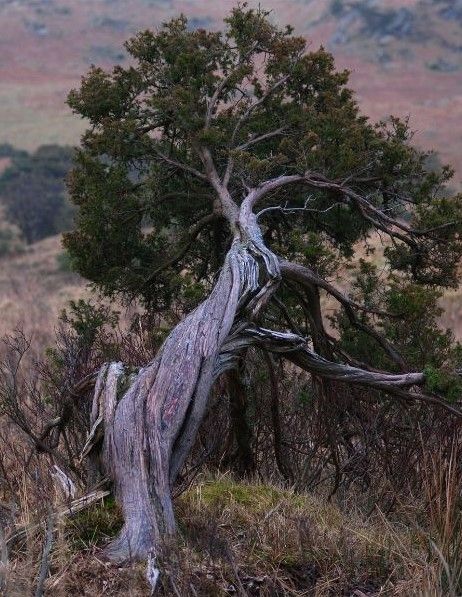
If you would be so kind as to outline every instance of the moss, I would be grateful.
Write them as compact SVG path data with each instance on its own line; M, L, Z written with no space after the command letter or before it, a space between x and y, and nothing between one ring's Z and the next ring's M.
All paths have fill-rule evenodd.
M273 507L282 499L292 496L287 492L265 485L253 485L239 484L225 478L211 482L207 482L199 487L201 501L207 506L216 507L222 507L234 505L241 505L255 512L263 510Z
M229 476L216 480L208 480L185 492L178 501L180 508L188 510L194 507L204 510L210 509L215 512L226 508L233 511L237 516L237 510L242 509L247 513L256 515L257 518L267 515L270 510L281 504L293 512L297 511L303 517L316 519L316 524L324 528L342 527L345 522L340 510L333 505L308 494L301 494L273 486L260 484L247 484L235 482Z
M117 381L117 401L119 401L125 394L134 382L140 369L136 367L125 367L124 374L119 377Z

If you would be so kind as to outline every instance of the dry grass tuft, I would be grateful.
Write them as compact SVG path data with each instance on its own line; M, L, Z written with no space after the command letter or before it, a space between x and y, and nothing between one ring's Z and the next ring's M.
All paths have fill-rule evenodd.
M63 252L60 235L43 240L28 247L25 251L15 256L8 256L0 259L0 307L2 314L0 322L0 336L11 334L14 329L21 328L28 338L32 338L34 347L39 351L53 342L55 328L58 316L69 300L88 296L88 291L85 287L85 282L77 275L62 269L59 258Z

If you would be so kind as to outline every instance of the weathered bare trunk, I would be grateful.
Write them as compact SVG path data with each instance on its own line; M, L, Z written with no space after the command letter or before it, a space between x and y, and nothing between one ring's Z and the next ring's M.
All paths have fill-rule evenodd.
M247 234L245 242L237 238L229 251L217 282L209 297L173 329L154 360L134 377L124 394L123 387L128 382L121 363L111 364L101 370L95 393L93 416L93 428L86 453L91 452L91 447L97 440L96 428L102 425L104 436L102 450L102 459L105 472L114 482L117 498L123 507L124 525L119 537L106 549L107 556L114 561L145 558L154 553L161 537L175 532L175 519L172 505L171 488L191 448L202 420L211 386L218 375L235 365L233 351L222 348L238 318L259 310L264 296L278 272L271 269L278 262L261 243L258 234L255 243Z

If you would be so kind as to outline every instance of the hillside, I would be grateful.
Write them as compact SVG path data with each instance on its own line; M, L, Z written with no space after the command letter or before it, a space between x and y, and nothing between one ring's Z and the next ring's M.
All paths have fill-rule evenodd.
M11 332L19 326L31 337L35 346L42 347L52 342L58 315L71 299L90 297L91 293L82 277L69 271L67 261L61 245L61 236L55 236L36 243L28 247L24 253L0 259L0 308L2 315L0 322L0 336ZM460 306L462 299L462 289L447 291L441 303L445 311L441 321L441 326L451 328L457 339L462 340L462 321L460 317ZM334 281L338 286L348 288L348 275L345 271L344 279ZM380 259L380 244L377 238L377 256L373 259Z
M0 307L2 314L0 322L0 336L13 331L16 327L21 326L28 337L30 337L35 346L42 347L51 342L59 313L70 299L80 298L86 294L84 281L77 275L69 272L63 254L60 237L55 236L36 243L17 256L3 258L0 262Z
M351 85L356 90L363 110L374 119L384 118L392 112L403 117L410 115L413 128L417 131L415 142L424 147L433 147L440 152L443 159L454 163L458 173L462 173L462 137L458 127L462 113L462 3L458 0L329 0L268 0L262 4L273 10L273 18L282 23L295 23L297 32L310 38L313 49L323 44L333 52L340 68L349 67L352 71ZM31 150L43 143L75 144L85 125L70 114L64 103L66 95L92 63L107 67L125 60L122 42L141 28L152 28L182 11L190 18L191 27L218 27L223 17L236 2L230 0L214 3L197 0L106 0L99 2L67 0L0 0L0 140Z

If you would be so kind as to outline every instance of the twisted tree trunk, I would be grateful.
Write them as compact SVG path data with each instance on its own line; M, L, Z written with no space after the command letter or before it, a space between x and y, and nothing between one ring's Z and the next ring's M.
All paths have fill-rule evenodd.
M99 427L104 427L102 454L104 471L114 482L117 497L123 508L124 526L119 536L107 549L107 556L114 561L145 558L152 554L163 535L174 533L175 525L171 494L171 488L191 448L203 416L211 386L218 375L234 366L238 351L224 346L232 331L236 332L240 322L244 325L259 309L279 276L278 261L262 243L261 239L245 221L241 227L227 255L219 277L209 297L173 329L154 360L134 377L125 393L121 392L125 373L121 362L102 368L96 386L92 419L93 427L85 453L90 453Z

